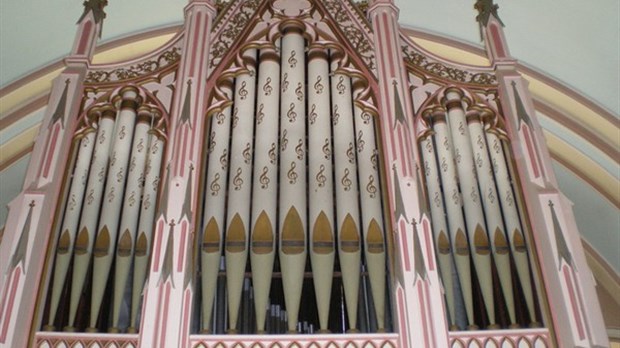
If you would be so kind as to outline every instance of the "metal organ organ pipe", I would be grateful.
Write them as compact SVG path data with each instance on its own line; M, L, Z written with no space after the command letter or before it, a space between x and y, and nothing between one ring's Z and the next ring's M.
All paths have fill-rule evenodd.
M500 329L500 319L496 317L496 304L499 298L504 298L506 314L501 322L511 328L519 328L522 322L537 327L536 313L526 246L512 185L500 136L504 133L499 127L501 121L493 110L457 88L450 87L437 94L435 101L428 104L422 112L429 128L420 135L419 139L429 197L437 255L446 292L446 299L451 330L458 330L456 303L451 273L453 257L463 299L467 329L476 330L482 322L490 329ZM514 292L513 280L519 280L529 318L517 318L517 307L522 298ZM512 277L511 256L514 263L517 277ZM479 288L481 295L478 300L474 295L474 288ZM444 234L447 228L450 232L450 239ZM482 310L479 315L475 315L476 309ZM474 263L469 264L470 256Z
M271 45L245 49L239 56L245 65L231 80L222 80L218 86L232 105L212 113L208 134L202 235L200 239L202 303L201 328L203 333L224 333L216 323L225 322L229 333L297 333L384 330L391 328L391 321L386 319L386 251L381 194L380 158L375 137L375 118L355 102L362 93L363 81L354 82L343 64L349 64L342 52L319 45L313 46L295 23L282 28L284 34ZM360 279L368 279L370 291L361 291ZM227 281L225 289L217 284L223 270ZM220 268L220 256L225 259L225 270ZM223 309L220 304L225 297L229 300Z
M87 111L85 127L78 131L81 140L76 148L77 159L73 168L73 180L69 176L67 202L63 215L54 271L46 330L55 330L58 322L68 331L86 330L93 333L102 329L117 333L123 330L135 331L137 326L137 311L144 282L149 254L160 169L164 143L162 130L155 129L163 124L158 107L143 102L144 98L136 87L128 86L120 89L110 104L95 105ZM78 313L90 303L90 316L77 321ZM62 291L70 291L69 303L61 306L59 299ZM107 290L112 277L114 284L113 290ZM111 301L105 300L107 291L111 292ZM73 273L69 279L66 274L72 267ZM130 303L127 309L122 309L124 303Z

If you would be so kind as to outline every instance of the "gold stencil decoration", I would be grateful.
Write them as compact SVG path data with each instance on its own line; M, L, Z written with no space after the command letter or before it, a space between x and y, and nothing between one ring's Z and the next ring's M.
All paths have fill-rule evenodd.
M257 220L254 226L254 230L252 234L252 251L256 254L267 254L273 252L273 243L274 237L273 228L270 220L265 211L262 211Z
M203 234L202 247L202 251L209 253L215 252L219 252L220 235L218 223L213 216L209 221L206 226Z
M68 230L65 230L60 238L58 243L57 252L59 255L63 255L67 253L69 249L71 242L70 236Z
M301 219L295 207L293 205L289 210L284 221L282 229L282 235L281 248L283 253L288 255L299 254L305 250L305 246L304 231Z
M226 251L231 252L242 252L246 250L246 233L243 221L242 220L238 213L236 213L231 221L226 237Z
M327 217L323 211L321 211L316 220L313 229L312 239L313 251L318 254L329 254L333 252L334 248L334 238L331 224Z
M106 224L99 232L97 236L95 241L94 252L94 257L102 257L108 255L109 251L110 239L109 231Z
M437 244L439 253L445 255L449 254L451 250L450 245L446 232L442 230L443 231L440 231Z
M77 237L74 250L75 250L75 254L80 255L85 254L87 251L88 246L89 242L89 232L88 230L85 226L80 232Z
M346 252L355 252L359 251L359 247L360 239L356 224L350 214L347 214L342 225L340 233L340 241L342 250Z
M504 255L509 253L509 248L505 235L502 230L498 227L496 229L494 233L494 242L497 253L501 255Z
M456 253L458 255L465 256L469 255L469 249L466 235L465 234L462 229L458 228L455 239L455 243Z
M476 227L474 235L474 245L477 255L486 255L490 254L489 242L488 237L486 233L479 223Z
M523 235L517 228L513 232L513 242L515 250L515 251L520 252L526 252L526 245L524 240Z
M118 247L117 248L118 252L118 256L125 257L129 256L131 255L132 245L132 240L131 235L128 229L126 229L123 233L118 243Z
M367 244L367 249L369 253L374 253L378 254L384 252L384 245L383 234L381 229L379 225L375 219L372 219L370 223L368 228L366 240Z
M135 250L135 256L139 257L146 256L148 246L147 244L147 240L146 235L144 231L140 232L140 233L136 243Z

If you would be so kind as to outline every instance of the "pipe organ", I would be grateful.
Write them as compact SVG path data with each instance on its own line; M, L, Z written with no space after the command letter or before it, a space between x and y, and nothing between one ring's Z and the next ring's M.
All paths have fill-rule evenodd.
M450 87L439 91L429 99L420 116L426 128L418 138L433 222L436 249L444 283L450 325L453 330L459 329L455 304L462 295L464 314L462 323L471 331L483 326L494 330L502 327L496 313L503 313L502 325L517 329L523 325L535 327L540 325L536 318L537 310L533 300L532 276L527 258L528 249L526 245L519 211L517 206L518 194L512 184L514 182L508 169L511 158L504 143L507 139L501 117L492 107L481 102L479 97L461 89ZM516 313L521 304L526 304L520 310L528 315L517 319ZM457 278L461 294L455 294L453 278ZM523 300L514 293L516 288L521 289ZM494 308L498 304L506 310ZM481 296L474 296L477 291ZM456 267L453 272L453 261Z
M66 178L65 184L68 188L67 198L62 218L61 231L56 250L52 285L49 300L49 312L45 330L55 330L96 332L102 330L118 333L121 326L134 332L138 326L138 310L148 265L160 171L165 141L165 124L162 112L158 106L145 101L138 88L128 86L116 91L110 102L96 104L85 112L82 125L75 134L75 163ZM60 296L70 294L68 301Z
M375 134L375 118L354 102L362 93L362 84L355 82L343 67L344 56L335 49L310 44L299 27L291 26L271 45L260 49L250 48L240 54L246 68L231 81L222 84L222 91L232 103L212 115L210 119L204 200L204 218L200 249L201 265L201 329L203 333L219 332L217 323L226 322L227 333L337 332L382 331L386 329L386 250L381 197L380 159ZM270 325L275 305L278 325ZM225 278L225 287L215 285ZM253 315L244 315L250 309Z
M209 0L188 0L182 29L167 44L139 58L119 63L93 64L92 55L105 13L106 0L88 0L78 26L76 45L53 89L22 192L13 202L0 248L0 347L299 347L406 347L495 348L499 347L606 346L599 312L586 306L595 296L570 209L551 172L550 160L526 85L508 52L493 1L478 1L479 19L492 67L476 67L451 62L421 49L397 24L398 11L392 0L372 1L365 5L346 0L230 0L226 4ZM21 319L22 312L32 316L34 324Z

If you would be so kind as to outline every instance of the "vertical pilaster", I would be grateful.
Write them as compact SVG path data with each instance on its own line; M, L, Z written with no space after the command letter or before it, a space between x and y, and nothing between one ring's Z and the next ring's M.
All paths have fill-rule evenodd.
M401 334L400 344L404 347L448 347L447 327L438 272L435 262L430 220L425 208L420 206L422 190L416 183L418 150L414 135L413 114L412 102L408 92L409 83L401 51L401 44L398 27L398 11L392 0L374 0L369 7L368 12L373 28L378 77L380 125L383 142L383 149L387 175L386 179L390 210L389 218L392 229L396 255L395 276L394 281L396 330Z
M544 287L551 315L545 325L554 329L556 340L560 346L600 347L609 345L591 271L587 264L571 207L572 203L560 192L551 165L551 158L540 126L538 122L527 82L516 69L516 63L510 56L500 20L497 14L497 6L490 0L480 0L475 4L481 15L477 16L490 59L494 65L499 87L499 98L502 111L505 118L507 131L511 140L506 146L510 146L514 156L530 226L532 230L529 245L534 246L543 280L540 287Z
M81 94L88 63L91 59L105 14L102 9L106 4L105 0L89 0L84 3L85 11L79 20L75 46L70 56L65 59L65 70L54 80L47 108L31 157L22 192L9 205L9 215L7 220L3 242L0 247L0 347L27 347L30 333L40 327L42 311L36 309L39 284L49 284L47 277L42 279L48 245L51 239L55 241L55 234L52 226L62 185L65 180L62 176L68 163L72 162L69 156L73 138L70 132L75 129L81 102ZM32 318L32 320L24 320L19 318Z
M207 64L209 58L210 38L216 10L211 0L191 0L185 10L185 39L175 87L176 92L170 117L170 136L165 158L168 170L164 178L164 187L159 210L156 216L153 251L150 273L145 288L145 299L141 325L139 347L186 347L189 343L189 332L194 290L192 248L195 229L197 178L195 171L199 164L205 119Z

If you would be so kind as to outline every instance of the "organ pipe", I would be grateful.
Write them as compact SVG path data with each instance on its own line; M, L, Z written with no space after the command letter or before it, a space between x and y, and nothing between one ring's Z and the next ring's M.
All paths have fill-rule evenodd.
M112 105L105 105L102 111L102 116L98 124L97 137L86 191L85 204L83 208L74 249L74 261L71 290L68 326L65 327L65 331L75 331L75 319L80 298L82 294L90 262L95 236L95 232L99 215L109 157L110 144L113 138L113 132L116 114Z
M454 249L453 253L455 264L459 277L466 313L468 325L468 329L473 330L479 328L474 324L473 307L473 300L470 261L470 248L466 233L465 222L462 213L462 199L459 191L454 158L452 152L452 141L450 137L446 119L445 111L441 108L432 112L433 128L435 134L437 157L438 164L441 169L440 176L445 196L445 207L447 215L448 226L450 231L451 243Z
M309 109L308 122L308 152L309 192L310 249L310 257L312 266L314 286L318 310L319 328L322 333L327 331L335 255L334 247L335 239L334 233L333 192L333 177L330 103L328 51L319 48L310 50L308 66L308 105Z
M204 209L204 217L205 225L203 229L200 257L202 274L201 278L202 292L202 332L208 332L211 319L213 302L215 294L220 263L220 256L222 252L223 233L225 214L226 192L228 177L228 171L229 151L228 147L231 129L231 107L227 107L223 110L212 116L208 149L209 154ZM225 84L221 90L232 100L232 88Z
M358 199L357 163L355 145L355 132L353 118L351 82L349 77L336 71L331 79L332 119L333 131L335 135L334 144L336 208L336 225L338 229L339 243L338 247L349 326L352 332L357 331L357 314L361 261L361 242ZM332 54L332 72L337 68L336 58Z
M385 291L386 283L385 246L380 186L378 151L375 139L374 118L358 106L354 106L354 119L358 172L359 179L362 226L364 226L364 254L372 292L378 330L383 332L385 320ZM357 83L355 96L360 92L361 86Z
M511 273L510 268L509 247L504 230L504 223L498 200L493 174L490 163L486 141L480 120L480 109L476 107L472 107L468 113L466 118L468 126L471 144L475 161L479 182L481 195L487 226L491 235L491 243L495 262L498 272L501 287L507 306L511 327L517 327L514 304L514 298Z
M230 182L228 188L228 201L226 243L225 249L229 319L229 332L236 332L245 272L248 254L248 247L250 224L250 208L253 148L255 85L255 78L256 72L252 62L248 68L249 72L236 78L234 105L232 120L232 139L230 153ZM256 61L256 50L251 49L243 53L246 60Z
M123 197L136 118L136 111L139 98L136 88L126 87L121 90L121 104L113 141L113 147L108 171L105 191L97 236L95 241L92 291L90 321L89 331L96 331L96 325L113 258L113 250L118 232L119 223L121 218L120 214L123 203Z
M81 208L83 204L90 164L92 159L96 133L96 130L93 129L88 131L81 140L78 147L77 159L72 176L71 185L68 196L68 202L65 209L61 230L61 234L56 251L56 257L48 323L45 330L54 330L54 323L61 295L67 276L74 249L75 238L79 222ZM97 107L88 111L92 115L101 115L101 108Z
M255 133L261 135L256 137L254 148L254 172L252 200L252 229L250 251L257 331L261 334L265 332L266 309L269 303L269 295L276 250L276 236L275 225L277 214L277 182L278 164L277 157L278 135L278 107L280 84L280 71L279 56L274 49L263 49L260 53L260 62L257 93L257 106L255 123Z
M120 317L120 311L124 295L125 289L129 280L129 275L134 253L137 230L140 211L140 199L142 195L142 189L145 165L148 149L148 132L150 128L151 120L151 112L150 107L145 106L138 108L138 115L127 175L127 181L119 231L120 233L117 244L116 251L113 303L113 307L112 326L109 331L112 332L119 332L118 326Z
M280 137L280 166L279 225L280 235L279 254L288 320L288 332L295 332L298 318L307 250L306 166L305 151L306 146L305 139L306 135L305 128L305 42L300 28L294 26L286 28L281 42L282 62L281 72Z
M485 227L485 223L480 198L471 146L461 99L463 95L459 90L449 88L446 92L445 100L448 116L448 121L454 145L456 164L462 195L467 196L467 199L463 199L463 203L472 257L479 282L491 328L496 328L495 312L491 271L491 253L489 239Z

